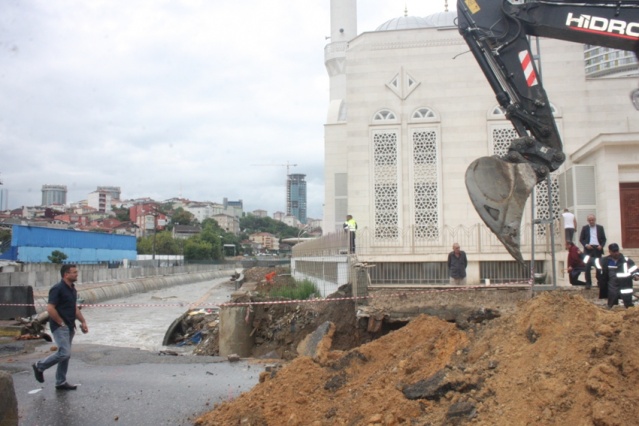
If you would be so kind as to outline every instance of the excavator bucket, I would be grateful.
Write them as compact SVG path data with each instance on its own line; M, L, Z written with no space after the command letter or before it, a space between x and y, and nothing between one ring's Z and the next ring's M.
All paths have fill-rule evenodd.
M509 163L497 157L481 157L473 162L467 169L465 178L467 190L477 212L485 223L503 244L508 251L520 264L524 265L524 261L520 251L520 226L526 202L537 182L537 177L532 167L525 163Z

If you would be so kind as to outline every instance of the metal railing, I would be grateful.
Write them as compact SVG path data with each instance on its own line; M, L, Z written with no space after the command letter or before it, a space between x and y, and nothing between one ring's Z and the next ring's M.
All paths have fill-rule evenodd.
M419 255L448 253L452 247L453 243L459 243L464 251L471 254L507 254L503 245L485 224L475 224L468 226L461 225L444 227L425 230L413 225L403 228L398 228L390 232L386 229L384 236L377 233L373 229L366 227L357 231L356 236L356 255L361 256L390 255ZM559 221L550 224L534 225L529 223L522 225L520 242L522 255L531 254L533 238L535 253L550 253L552 248L551 243L551 229L555 235L555 251L561 250L563 238ZM292 250L292 258L342 255L348 253L348 232L335 232L322 237L295 245ZM531 230L531 226L535 226L534 238ZM429 235L424 238L420 235Z

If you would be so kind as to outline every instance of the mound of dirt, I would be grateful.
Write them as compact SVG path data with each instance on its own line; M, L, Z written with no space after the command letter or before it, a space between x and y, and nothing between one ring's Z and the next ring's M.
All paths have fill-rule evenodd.
M474 424L479 425L525 424L568 425L622 425L637 424L636 414L639 407L639 352L635 349L639 338L639 309L606 311L579 296L561 292L547 292L521 305L516 312L466 330L434 317L421 315L402 328L352 350L330 352L327 360L320 364L307 357L297 358L279 370L262 377L263 381L233 401L223 403L197 419L196 425L350 425L361 424L384 425Z
M289 285L292 283L292 279L290 269L290 267L274 266L272 267L256 267L250 268L244 271L244 281L257 283L256 291L266 295L271 289ZM272 278L268 281L266 277L272 273L274 273Z

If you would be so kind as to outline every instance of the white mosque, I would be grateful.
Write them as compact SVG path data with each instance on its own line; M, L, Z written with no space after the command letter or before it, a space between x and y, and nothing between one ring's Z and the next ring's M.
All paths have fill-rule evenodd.
M375 31L357 34L357 0L331 0L331 41L325 48L325 65L330 77L330 101L325 127L325 191L324 232L340 232L346 215L351 213L358 223L357 260L378 265L370 272L374 282L403 283L437 281L446 276L445 259L454 242L459 242L469 258L468 279L470 284L498 274L509 280L521 273L510 256L477 215L467 194L464 181L466 167L478 157L505 153L515 131L498 106L495 97L455 25L456 11L446 10L426 17L404 15L380 24ZM541 76L562 136L567 160L551 178L551 192L545 183L537 186L522 224L522 253L527 261L533 257L540 269L549 270L552 257L550 229L555 229L556 269L562 271L565 258L561 223L549 223L549 204L555 213L566 207L575 213L580 227L586 223L586 215L596 213L598 223L604 225L609 242L618 242L624 249L639 248L639 114L629 100L629 92L637 87L637 64L633 54L554 40L533 40L533 51L539 56ZM542 224L531 225L538 218Z

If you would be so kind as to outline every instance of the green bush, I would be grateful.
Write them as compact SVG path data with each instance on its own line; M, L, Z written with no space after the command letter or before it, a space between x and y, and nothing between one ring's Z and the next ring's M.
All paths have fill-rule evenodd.
M61 264L69 257L63 252L58 250L54 250L48 257L49 261L55 264Z
M319 298L320 292L316 284L309 280L306 279L300 282L296 281L291 285L274 288L269 292L269 296L276 298L280 298L296 300L304 300L309 299L311 295Z

